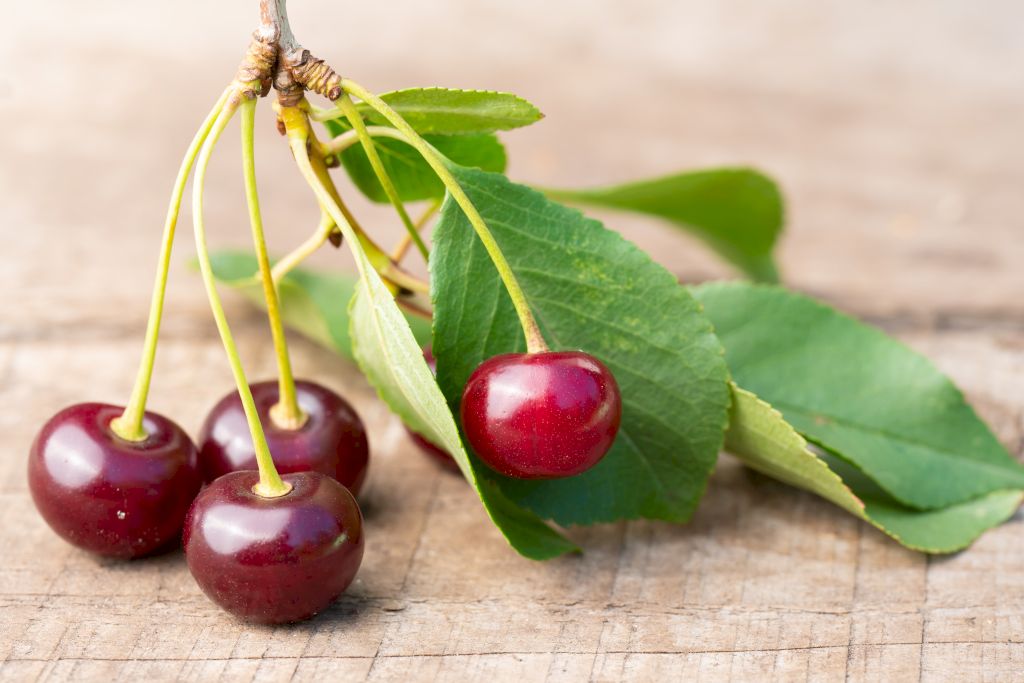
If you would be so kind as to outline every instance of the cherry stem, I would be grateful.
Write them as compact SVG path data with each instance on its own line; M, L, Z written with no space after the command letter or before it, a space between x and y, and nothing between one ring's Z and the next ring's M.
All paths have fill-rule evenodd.
M341 81L343 90L357 97L380 114L393 126L406 137L408 143L417 150L431 167L445 186L451 196L462 210L486 249L508 293L519 318L525 336L528 353L541 353L549 350L523 291L514 273L484 220L452 173L445 164L442 155L420 136L405 119L380 98L353 81L343 77Z
M122 415L111 422L111 429L118 437L131 442L141 442L148 437L143 423L150 387L161 325L167 283L176 228L185 187L197 155L225 104L231 91L228 87L220 97L195 134L182 160L173 188L166 217L156 277L152 295L142 357L131 396Z
M342 94L337 103L356 133L362 145L368 160L381 186L405 227L408 234L425 260L429 260L429 252L416 227L409 216L395 187L382 162L373 139L368 132L362 117L347 94Z
M198 261L214 319L228 358L253 441L260 478L253 490L258 495L266 497L276 497L287 494L292 487L282 480L275 467L252 394L217 290L207 247L203 214L203 195L207 169L212 152L221 134L239 107L240 97L236 89L232 94L219 114L199 154L193 185L193 220Z
M272 269L272 278L275 285L279 285L285 276L325 244L335 229L335 223L325 211L321 208L321 217L317 229L305 242L277 262Z
M441 205L441 200L434 200L415 222L414 226L417 234L421 233L430 220L439 209ZM412 244L412 239L409 234L405 234L392 252L391 257L395 262L400 263L405 257Z
M281 317L279 302L268 256L260 208L256 178L254 152L254 138L255 100L246 99L241 106L241 132L243 169L246 196L254 245L256 253L275 353L277 359L279 382L279 401L271 408L270 416L275 425L283 429L292 430L301 428L308 418L298 404L295 385L284 327Z

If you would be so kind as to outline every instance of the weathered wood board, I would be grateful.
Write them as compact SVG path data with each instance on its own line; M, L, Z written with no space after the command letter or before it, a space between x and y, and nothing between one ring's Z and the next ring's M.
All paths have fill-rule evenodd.
M300 340L294 346L297 370L346 393L371 429L373 467L364 503L369 544L358 582L332 610L308 624L276 629L242 626L201 596L178 553L129 564L98 561L58 541L37 516L26 493L25 456L37 427L60 406L79 400L124 401L134 374L167 190L190 133L234 69L256 14L253 0L128 3L106 0L86 3L13 3L5 10L0 81L0 501L0 680L208 680L780 681L1024 681L1024 518L1020 514L958 556L931 559L908 551L832 506L747 471L725 455L693 524L629 523L573 532L589 552L540 565L516 557L491 526L467 486L418 455L402 429L349 364ZM422 83L506 89L528 96L550 115L540 126L508 136L513 176L545 184L607 182L689 166L751 162L780 177L789 197L790 228L781 252L787 282L891 330L951 374L1015 455L1024 456L1024 107L1024 6L1016 2L782 3L581 2L338 3L294 0L293 25L303 40L347 74L378 90ZM151 404L194 432L207 408L231 385L199 281L186 267L192 248L183 229ZM283 251L312 229L316 211L265 111L260 122L258 160L270 241ZM244 245L247 237L235 134L228 134L211 171L207 216L218 245ZM728 274L700 246L655 224L610 215L613 223L688 281ZM262 317L233 298L230 313L254 378L273 373ZM368 209L385 242L400 233L388 211ZM318 256L318 265L346 267L349 260L335 253ZM371 29L387 26L386 38L375 42Z

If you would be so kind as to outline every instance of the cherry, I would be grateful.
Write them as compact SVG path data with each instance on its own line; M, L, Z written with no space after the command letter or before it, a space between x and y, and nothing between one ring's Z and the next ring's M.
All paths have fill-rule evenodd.
M349 586L360 565L364 549L361 512L351 492L331 478L315 471L283 475L282 479L292 488L287 494L274 498L258 496L253 490L260 477L256 471L228 473L208 486L195 500L186 519L183 543L190 572L206 595L225 610L245 620L262 623L284 623L307 619L325 608Z
M459 468L455 460L448 452L407 427L406 429L413 441L419 448L422 452L446 468L457 473ZM429 345L423 348L424 357L432 373L436 375L436 359L433 355L431 346Z
M178 539L187 511L202 484L196 448L185 432L171 420L151 412L145 412L143 426L148 436L140 442L126 441L113 432L109 423L123 414L124 408L100 403L84 403L65 408L46 423L31 446L28 468L29 488L38 510L52 529L71 544L97 554L126 559L142 556L166 548Z
M284 429L276 426L270 415L271 408L278 403L279 391L278 383L271 381L251 384L251 389L275 464L280 473L316 471L334 478L357 495L367 475L369 451L366 433L362 421L349 404L334 392L316 383L299 380L295 384L299 406L307 416L306 422L298 429ZM200 432L200 461L206 480L211 482L227 472L257 469L255 451L241 401L236 391L224 397L210 412Z
M543 352L539 353L499 355L484 361L472 374L464 390L461 406L462 425L468 442L483 462L501 474L522 479L540 479L566 477L582 473L597 464L610 448L618 431L621 417L621 398L615 378L607 367L591 355L581 352Z

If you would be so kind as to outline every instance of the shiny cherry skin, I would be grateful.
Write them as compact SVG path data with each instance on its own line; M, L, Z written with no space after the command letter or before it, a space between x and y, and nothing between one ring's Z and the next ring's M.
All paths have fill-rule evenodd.
M413 441L424 454L450 471L455 472L459 472L459 468L453 457L445 450L436 445L421 435L407 428L406 429ZM436 360L432 353L432 347L428 345L423 350L424 357L431 372L436 375Z
M301 428L293 430L278 428L270 417L271 408L278 403L279 389L276 381L253 383L251 389L275 464L280 473L316 471L334 478L357 495L367 475L369 452L367 437L362 421L350 405L336 393L316 383L299 380L296 384L297 401L308 418ZM224 397L208 414L199 437L200 461L206 481L210 482L229 472L257 469L254 447L238 392L232 392Z
M260 478L255 470L228 473L212 483L195 499L186 519L183 541L188 568L204 593L227 612L247 621L271 624L304 620L320 612L347 589L359 569L364 549L361 511L350 491L330 477L317 472L300 472L281 476L292 488L285 496L264 498L253 491Z
M123 559L135 558L168 548L178 540L187 511L202 484L196 447L184 431L171 420L151 412L145 413L143 425L149 437L139 442L125 441L110 429L110 423L124 412L122 407L98 403L82 403L65 408L46 423L31 446L28 467L28 483L35 505L49 526L69 543L96 554Z
M612 446L621 421L621 397L615 378L607 367L591 355L581 352L544 352L529 354L504 354L485 360L472 374L464 390L461 406L462 425L468 442L482 461L501 474L521 479L549 479L577 475L596 465Z

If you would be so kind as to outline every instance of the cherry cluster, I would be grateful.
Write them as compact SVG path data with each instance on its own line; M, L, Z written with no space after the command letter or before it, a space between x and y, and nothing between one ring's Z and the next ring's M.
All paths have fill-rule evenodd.
M619 428L622 404L613 374L598 359L580 351L550 351L522 291L484 222L431 148L401 116L357 83L343 79L306 51L284 46L283 2L262 3L268 23L255 35L243 65L200 128L187 151L172 192L140 368L127 406L83 402L60 411L44 425L31 447L27 473L31 494L43 518L63 539L91 553L130 560L182 545L189 569L204 593L228 612L253 622L276 623L304 620L321 611L346 590L359 570L364 550L363 519L356 498L366 478L370 455L367 434L361 419L345 399L320 384L293 378L277 290L280 272L329 239L340 244L340 235L377 253L373 266L398 292L430 289L410 279L395 258L383 254L348 212L326 172L328 151L311 131L306 89L328 96L361 134L366 132L362 116L349 97L357 97L383 115L401 136L428 160L484 242L517 310L527 344L527 353L498 355L483 362L465 383L460 412L463 433L479 461L506 478L539 479L575 476L595 466L610 449ZM173 420L146 410L177 218L184 189L193 170L193 218L199 267L236 385L209 413L195 442ZM278 381L248 383L214 281L205 235L202 197L207 166L219 137L234 115L241 114L242 161L251 228L278 367ZM321 205L322 224L307 250L270 268L255 182L253 135L255 103L272 79L280 94L275 110L296 162ZM424 450L451 468L466 470L476 465L413 434ZM410 240L427 250L410 223ZM432 371L437 365L428 348L424 356ZM365 139L367 155L376 154L371 140ZM381 170L382 185L392 186Z
M369 448L364 424L347 401L319 383L296 381L297 400L307 419L297 430L277 427L271 413L279 398L277 382L259 382L250 386L277 468L289 490L286 495L269 497L257 494L259 477L256 454L239 394L232 391L215 405L202 425L197 447L184 429L163 415L146 411L143 422L146 438L136 442L121 437L113 427L125 408L101 403L82 403L63 409L44 425L31 447L28 469L29 490L40 513L53 530L70 543L95 554L122 559L142 557L183 545L189 568L203 592L229 612L253 622L280 623L306 619L318 613L346 590L360 566L364 545L362 518L356 499L368 472ZM521 478L555 478L579 474L596 464L610 448L618 428L622 405L614 378L601 362L582 352L498 355L482 364L467 383L461 415L466 437L483 462L501 474ZM414 432L410 434L425 452L453 471L459 469L451 455ZM437 365L428 347L425 355L432 370Z
M252 387L278 468L290 490L285 496L265 497L254 492L259 478L254 447L237 391L223 398L212 410L202 427L198 447L179 425L158 413L144 413L145 439L127 441L111 427L125 409L101 403L83 403L63 409L45 424L31 447L28 470L29 488L39 512L55 532L72 544L99 555L129 560L174 548L181 539L190 570L205 593L230 612L257 622L286 622L307 618L323 609L349 586L360 564L364 546L361 514L355 498L366 476L370 450L362 420L342 397L317 383L296 382L300 404L308 418L299 430L278 429L268 413L277 400L277 383L256 383Z

